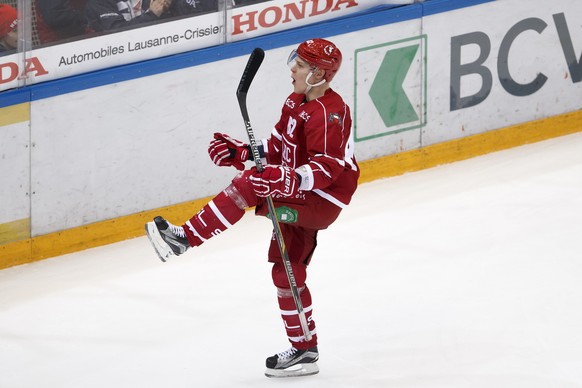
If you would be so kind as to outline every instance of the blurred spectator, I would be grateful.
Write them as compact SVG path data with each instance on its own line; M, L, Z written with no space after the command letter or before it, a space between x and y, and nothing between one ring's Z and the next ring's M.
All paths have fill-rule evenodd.
M155 22L164 16L168 16L167 12L173 0L88 0L86 9L86 13L89 23L89 27L96 31L105 31L127 27L150 22Z
M46 43L65 39L81 35L89 32L88 27L88 23L84 12L86 0L36 0L35 15L36 16L37 28L40 43Z
M0 54L17 48L18 42L17 26L18 22L18 18L16 9L9 5L5 4L0 4Z
M186 15L191 15L209 12L218 12L218 0L174 0L170 8L171 15L175 17Z

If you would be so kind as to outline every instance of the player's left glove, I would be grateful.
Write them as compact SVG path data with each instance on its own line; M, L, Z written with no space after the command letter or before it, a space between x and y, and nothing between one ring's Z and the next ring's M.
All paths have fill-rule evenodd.
M255 192L259 197L266 197L273 194L279 194L286 197L297 194L300 182L296 172L291 168L287 166L275 166L267 165L262 173L260 173L253 167L254 172L249 178Z
M221 166L233 166L239 170L244 170L244 162L249 160L250 153L250 149L248 145L225 134L219 133L214 133L214 138L211 142L208 149L209 156L216 165Z

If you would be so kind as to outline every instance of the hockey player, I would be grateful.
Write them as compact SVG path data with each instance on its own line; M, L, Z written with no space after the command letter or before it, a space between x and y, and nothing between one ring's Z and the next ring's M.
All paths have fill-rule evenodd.
M318 231L326 228L335 221L342 209L348 205L356 189L359 171L353 152L350 109L329 85L342 63L342 53L333 43L323 39L312 39L302 43L291 53L289 60L293 90L284 103L281 116L268 139L261 140L260 155L268 163L260 174L255 167L244 170L244 162L253 159L248 145L225 134L215 133L207 152L217 166L233 166L242 171L232 181L230 185L181 226L173 225L160 216L146 224L146 231L156 251L163 261L173 255L180 255L226 229L242 218L246 208L256 206L256 215L266 215L268 211L265 198L270 195L273 199L312 339L307 341L301 329L298 315L277 242L272 238L268 254L269 261L273 263L272 279L276 287L279 307L291 348L266 359L268 377L282 377L315 374L319 371L316 362L319 357L315 324L312 318L312 301L309 289L305 283L307 268L317 243Z

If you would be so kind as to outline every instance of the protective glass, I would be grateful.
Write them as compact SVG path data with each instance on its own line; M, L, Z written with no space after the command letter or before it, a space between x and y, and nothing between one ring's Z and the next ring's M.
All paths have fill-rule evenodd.
M295 61L298 56L297 51L295 48L290 54L287 61L287 65L290 67L292 67L295 63Z

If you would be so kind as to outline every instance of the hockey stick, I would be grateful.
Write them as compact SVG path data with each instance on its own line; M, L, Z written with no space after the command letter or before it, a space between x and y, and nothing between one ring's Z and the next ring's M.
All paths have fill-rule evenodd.
M264 51L259 48L255 48L249 58L236 92L237 97L247 133L252 154L258 171L261 172L264 170L256 141L251 124L247 108L246 99L247 93L254 78L264 58ZM305 337L306 341L310 341L312 337L310 332L305 314L298 290L297 285L280 227L276 214L275 207L271 196L266 197L269 214L273 224L274 232L281 254L294 301L297 309L301 327Z

